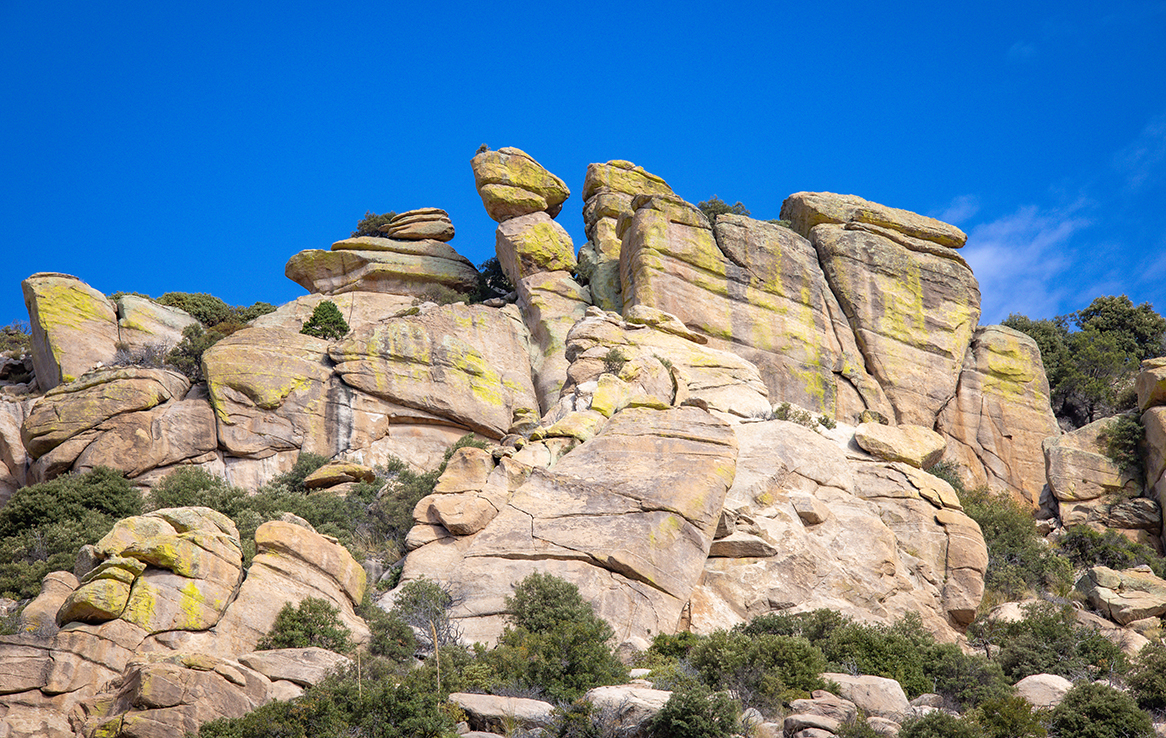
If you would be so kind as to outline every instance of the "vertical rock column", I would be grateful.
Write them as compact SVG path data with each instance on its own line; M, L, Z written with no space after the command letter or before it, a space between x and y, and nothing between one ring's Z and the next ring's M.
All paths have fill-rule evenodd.
M1162 549L1166 549L1166 499L1166 357L1143 361L1142 370L1136 381L1136 386L1142 422L1145 428L1146 457L1145 462L1145 486L1146 496L1158 502Z
M619 269L621 240L616 231L619 217L633 214L632 200L635 195L672 195L673 191L663 179L628 161L614 160L605 164L593 163L588 166L583 187L585 229L589 240L580 249L578 270L587 282L595 304L607 311L622 312L623 300Z
M545 411L555 404L565 379L568 362L564 354L566 333L583 315L591 301L590 292L571 277L576 264L573 242L566 231L553 220L570 194L564 182L523 151L508 147L495 151L481 151L471 161L477 189L489 216L500 224L496 232L496 254L504 272L516 288L519 306L533 339L532 376L541 410Z

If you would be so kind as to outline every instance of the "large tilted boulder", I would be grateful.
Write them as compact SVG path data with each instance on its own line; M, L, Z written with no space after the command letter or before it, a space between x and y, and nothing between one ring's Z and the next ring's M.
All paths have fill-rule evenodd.
M372 237L358 237L335 242L330 250L304 250L290 258L285 268L286 276L314 294L336 295L354 291L373 292L423 297L431 293L435 286L467 294L476 288L478 276L475 267L445 242L434 240L406 240Z
M1050 490L1059 502L1059 517L1065 526L1080 525L1102 521L1113 503L1142 494L1143 486L1140 475L1116 463L1106 455L1104 436L1114 418L1104 418L1071 432L1048 438L1043 442L1047 483Z
M641 305L674 314L687 326L709 337L713 346L734 352L758 366L774 401L786 401L848 421L868 408L889 416L892 409L879 385L867 373L851 329L818 264L818 255L808 241L787 228L738 216L720 216L714 231L701 211L672 195L637 196L631 202L635 214L621 216L620 276L624 311Z
M509 219L542 211L553 217L557 216L571 192L562 180L551 173L524 151L511 147L505 147L495 151L485 150L476 154L471 161L476 187L489 216L500 223Z
M977 524L961 512L954 490L944 482L909 465L852 458L830 439L788 421L739 424L735 429L740 449L735 479L727 498L718 539L744 534L770 544L770 552L757 545L743 555L732 548L706 562L704 575L691 600L691 629L705 634L774 611L803 612L826 607L867 622L894 622L909 612L917 612L929 630L948 642L970 622L981 599L988 552Z
M28 479L27 467L30 460L21 436L21 427L33 404L31 400L12 400L0 398L0 505L5 504L13 492L26 484Z
M1085 595L1096 610L1122 625L1146 618L1156 617L1166 614L1166 581L1156 576L1145 566L1118 571L1101 566L1089 568L1075 586Z
M565 229L543 211L509 219L500 224L496 231L496 254L503 271L513 284L517 284L524 278L543 272L572 271L577 266L573 243Z
M116 303L119 337L119 343L130 350L152 349L161 352L174 347L183 339L183 329L193 325L198 325L199 321L186 312L178 308L161 305L149 299L135 295L122 295Z
M119 339L117 316L113 305L103 294L71 275L55 273L36 273L21 283L31 325L35 373L41 390L49 390L64 382L72 382L98 365L111 363L116 352Z
M1041 443L1047 438L1059 436L1061 432L1050 406L1050 393L1039 349L1031 337L1003 326L986 326L976 330L962 368L955 396L939 413L936 428L949 441L945 458L958 464L965 470L972 486L986 485L996 491L1004 491L1029 508L1039 508L1041 491L1046 481Z
M787 198L782 209L783 217L793 220L793 228L814 243L824 273L851 326L869 370L886 392L899 421L932 428L939 410L953 396L967 349L980 314L978 285L968 265L954 249L963 244L962 231L937 220L832 193L798 193Z
M632 407L614 415L594 438L574 449L549 469L536 468L509 495L495 518L474 535L454 536L429 523L423 542L406 559L403 582L424 576L444 583L461 599L454 613L461 619L465 640L496 641L503 629L504 600L512 586L533 572L549 573L570 580L614 628L619 642L637 639L642 646L652 634L675 631L683 607L700 575L734 468L736 445L731 428L702 409L687 407L663 411Z
M604 164L594 163L588 166L581 195L585 201L583 212L585 230L588 240L580 249L578 256L578 271L589 287L595 304L605 310L619 312L624 308L619 270L621 239L617 232L617 225L621 216L633 214L632 202L635 195L672 195L672 191L665 181L628 161L614 160Z

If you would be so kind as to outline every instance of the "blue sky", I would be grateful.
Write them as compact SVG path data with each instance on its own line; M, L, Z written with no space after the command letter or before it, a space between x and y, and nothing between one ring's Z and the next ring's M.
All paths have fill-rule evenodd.
M476 263L493 255L494 227L476 195L468 162L479 145L522 147L568 183L574 193L558 220L582 244L580 188L587 163L628 158L666 179L680 195L694 202L713 195L747 204L755 217L776 218L783 198L801 189L841 192L947 219L971 234L965 253L982 285L985 324L1015 312L1044 318L1082 308L1097 294L1122 294L1166 308L1166 2L796 3L351 3L325 11L319 3L37 3L6 0L0 10L0 326L26 317L19 282L34 271L71 272L100 290L212 292L233 304L289 301L305 292L282 275L289 256L346 237L363 213L437 206L449 210L458 232L452 245Z

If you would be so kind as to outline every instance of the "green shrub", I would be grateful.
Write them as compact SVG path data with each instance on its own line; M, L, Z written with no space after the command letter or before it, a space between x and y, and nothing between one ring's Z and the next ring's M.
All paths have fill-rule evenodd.
M982 738L982 734L972 722L941 711L936 711L919 718L909 718L904 721L898 734L898 738Z
M404 585L395 597L391 614L402 622L415 629L420 647L429 653L443 646L456 644L460 637L460 628L451 615L455 600L451 593L439 583L421 577Z
M478 291L474 301L479 302L496 297L501 297L513 292L515 288L503 271L497 257L491 257L478 265L479 277Z
M317 304L308 320L303 324L300 333L320 338L331 339L340 339L349 332L349 327L336 304L328 299Z
M1058 738L1153 738L1154 732L1149 715L1140 710L1131 696L1103 684L1083 683L1072 688L1052 711L1050 723L1051 732Z
M1145 428L1137 416L1119 415L1107 425L1099 435L1099 441L1105 454L1117 465L1137 476L1144 475L1143 456L1141 447L1145 437Z
M201 362L203 353L216 343L229 335L216 330L206 330L202 325L190 325L183 329L183 338L167 355L165 361L187 377L193 383L204 381L203 370Z
M339 611L335 606L323 599L309 597L301 601L297 607L289 603L284 605L268 633L258 643L256 650L317 647L344 654L352 649L351 632L339 619Z
M677 659L686 658L692 648L703 640L702 636L685 631L674 634L657 634L653 639L649 652L657 653L665 657Z
M836 734L836 738L880 738L880 734L875 731L865 720L859 718L850 723L845 723L840 726Z
M1045 738L1047 732L1043 724L1044 712L1035 709L1027 700L1015 694L1011 694L984 700L968 717L983 731L979 734L985 738Z
M1032 590L1050 589L1062 593L1067 592L1072 582L1072 567L1067 560L1048 547L1037 530L1031 512L1007 495L994 495L985 488L967 489L954 466L942 463L933 467L929 471L952 484L960 498L966 514L980 525L988 550L988 568L985 574L985 584L988 591L998 593L1009 599L1019 599Z
M717 631L693 647L688 658L706 685L716 690L730 690L746 705L770 715L778 713L783 702L808 696L812 690L826 688L820 676L825 669L826 660L821 651L804 638L766 634L751 636L739 631Z
M20 599L37 596L44 576L52 570L73 570L78 550L84 545L95 543L107 533L118 520L140 513L142 502L139 492L116 470L99 467L83 474L69 474L50 481L18 489L0 510L0 595Z
M381 226L386 225L398 214L392 211L378 215L370 211L366 211L365 216L358 221L357 228L351 234L350 238L367 237L384 237L385 234L379 230Z
M697 685L690 688L674 691L662 709L651 720L648 727L648 735L652 738L727 738L735 733L738 722L739 708L728 695L723 692L711 693L707 688Z
M1099 565L1120 570L1143 564L1149 565L1157 576L1166 578L1166 558L1161 557L1150 546L1132 541L1114 530L1107 530L1103 533L1095 531L1085 526L1075 526L1068 529L1058 542L1058 546L1075 566L1082 567L1090 567Z
M369 627L371 635L368 650L371 655L385 658L394 663L402 664L409 663L417 651L417 640L413 629L396 616L383 610L371 602L366 591L365 602L358 613L366 622Z
M330 459L326 456L301 451L297 456L292 468L288 471L274 477L264 487L269 488L285 488L289 491L303 493L308 492L303 482L308 476L328 463Z
M595 615L590 604L583 600L575 586L554 576L534 573L515 586L514 594L506 599L509 623L496 648L486 655L501 683L513 688L539 692L556 701L573 701L593 687L625 682L628 672L615 656L609 645L613 632L609 624Z
M183 310L199 321L204 327L215 328L231 324L234 329L226 332L233 332L258 316L273 312L276 308L267 302L257 302L248 307L228 305L220 298L204 293L167 292L154 301L159 304Z
M1114 673L1123 674L1128 667L1126 659L1119 648L1094 629L1077 624L1072 606L1066 605L1060 606L1049 603L1037 603L1026 608L1026 616L1019 621L996 625L997 631L994 637L997 652L995 659L1008 679L1014 683L1032 674L1049 673L1069 678L1102 678Z
M625 354L618 348L612 346L605 355L603 360L604 366L603 373L607 373L618 376L619 373L628 360Z
M1161 639L1145 645L1135 657L1126 681L1139 706L1144 710L1159 711L1166 711L1166 644Z
M783 402L777 408L773 410L773 418L779 420L787 421L796 423L812 430L816 428L818 421L807 411L793 406L788 402Z
M4 327L0 328L0 353L20 357L29 355L32 349L31 334L29 324L23 321L15 321Z
M710 200L698 202L697 206L705 215L711 224L715 224L717 217L724 214L728 214L746 216L750 216L750 211L739 201L731 206L714 195Z

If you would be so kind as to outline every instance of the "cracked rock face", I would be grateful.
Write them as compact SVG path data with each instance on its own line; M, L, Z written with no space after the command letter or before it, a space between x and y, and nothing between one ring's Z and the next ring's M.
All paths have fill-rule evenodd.
M573 450L550 469L534 468L527 479L506 495L496 516L479 533L458 537L443 529L408 556L403 581L424 575L448 585L463 601L458 608L467 640L495 641L503 629L504 600L514 584L535 571L561 576L579 586L581 592L615 628L620 641L674 631L689 594L699 578L734 471L737 444L730 426L695 406L662 410L632 407L616 414L593 439Z

